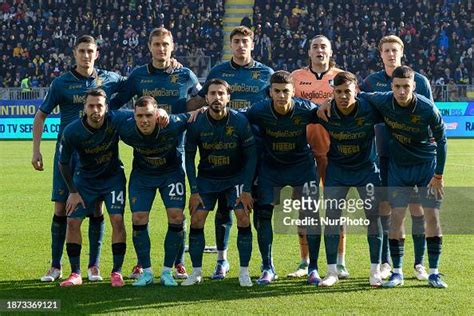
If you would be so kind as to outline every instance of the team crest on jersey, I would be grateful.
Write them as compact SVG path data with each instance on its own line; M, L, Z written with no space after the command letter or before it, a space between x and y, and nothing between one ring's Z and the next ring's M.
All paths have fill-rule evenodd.
M253 80L258 80L260 77L260 71L252 71L251 74Z
M173 74L171 75L170 76L170 82L174 84L178 82L179 76L178 74Z
M365 119L363 118L357 118L355 119L356 125L360 127L364 125L365 121Z
M292 121L293 121L293 124L297 125L301 125L302 121L301 117L297 116L295 117L294 117Z
M113 134L114 133L114 129L110 127L106 129L106 133L109 134Z
M232 136L234 132L234 130L235 130L233 126L227 126L226 129L226 136Z
M136 196L133 196L131 199L131 204L135 204L137 200Z
M410 115L410 121L411 123L416 124L420 122L421 122L421 116L417 115Z

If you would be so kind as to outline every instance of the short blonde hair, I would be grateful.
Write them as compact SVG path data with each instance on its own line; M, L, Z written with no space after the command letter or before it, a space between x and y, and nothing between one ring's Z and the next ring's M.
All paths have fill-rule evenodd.
M394 35L387 35L389 36L384 36L379 42L378 47L379 51L382 51L382 48L383 44L388 43L396 43L400 45L403 51L404 49L404 44L403 42L398 36Z

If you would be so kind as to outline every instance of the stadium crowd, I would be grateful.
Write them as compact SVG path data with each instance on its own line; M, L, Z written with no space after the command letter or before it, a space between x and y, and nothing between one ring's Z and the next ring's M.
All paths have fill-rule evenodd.
M0 87L18 87L23 77L29 75L32 86L46 86L71 64L70 52L77 37L84 34L91 34L98 39L101 57L98 61L98 66L127 76L135 66L145 63L150 58L146 44L148 32L154 27L162 25L171 30L175 37L176 47L175 56L184 58L182 62L194 70L199 77L205 77L209 59L212 67L221 60L223 41L223 29L224 1L192 0L184 2L172 0L148 1L100 0L96 1L60 0L37 1L5 0L0 5L0 18L2 22L0 38ZM378 41L383 35L395 34L401 37L405 44L405 63L430 78L432 85L472 84L474 42L471 22L472 2L459 0L411 1L406 0L380 1L375 2L364 0L342 1L331 1L319 4L309 1L255 0L253 23L247 18L242 24L252 23L255 30L255 58L276 69L294 70L307 64L308 39L319 33L325 34L333 43L335 61L340 68L351 70L361 79L381 67L377 46Z
M39 1L7 0L0 3L1 32L0 39L0 87L18 87L22 78L29 74L33 86L48 86L53 79L68 69L72 62L71 53L76 38L85 34L89 34L97 38L101 56L98 62L98 67L108 69L127 76L135 66L148 62L150 58L147 46L148 34L154 27L164 25L173 32L176 45L175 56L182 57L181 61L201 75L205 65L204 56L209 56L212 64L221 59L222 45L222 33L223 1L205 0L175 1L136 1L114 0L83 1L73 0L67 1L61 0ZM195 65L190 64L193 60Z
M451 81L458 84L472 84L472 69L474 47L471 18L472 3L458 0L414 1L401 0L389 1L331 1L319 4L309 1L296 1L255 0L253 23L256 33L254 54L257 59L275 68L292 70L306 65L308 40L318 33L326 35L333 42L334 57L338 66L343 69L351 69L360 79L381 68L377 45L378 40L386 35L396 34L405 42L405 63L432 80L432 84L446 84Z

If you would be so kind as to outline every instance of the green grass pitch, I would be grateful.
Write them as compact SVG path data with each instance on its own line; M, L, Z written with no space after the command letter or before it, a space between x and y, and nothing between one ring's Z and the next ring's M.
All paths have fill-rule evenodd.
M45 166L45 172L35 172L31 165L31 142L21 141L2 141L0 148L0 300L37 299L61 299L61 313L137 313L190 314L313 314L317 313L348 314L474 314L471 295L474 289L474 281L472 277L474 236L467 231L456 234L456 229L450 228L450 234L445 235L441 269L449 286L446 290L429 289L424 282L414 280L412 273L413 250L411 237L407 236L407 243L404 270L407 279L403 287L395 289L373 289L368 286L369 263L366 237L360 234L348 236L347 264L352 277L329 289L307 286L304 279L297 280L287 279L286 274L294 270L299 259L298 241L295 235L276 235L274 241L274 260L280 279L266 287L241 288L238 284L238 257L236 248L236 228L232 229L229 256L231 272L225 281L212 281L206 277L203 284L192 287L165 288L157 284L144 288L133 288L128 279L124 288L110 288L108 277L111 268L110 225L106 227L101 263L102 275L107 278L101 283L84 282L83 286L72 288L60 288L57 282L48 284L39 282L39 278L50 265L50 228L53 206L49 200L51 188L53 141L43 141L42 149ZM445 174L446 187L466 187L466 193L474 187L473 140L450 140L448 147L449 154ZM152 241L152 263L156 277L160 275L163 257L163 240L167 225L163 205L158 197L151 213L150 233ZM442 211L445 218L461 218L460 225L473 228L472 205L459 198L456 203L450 203ZM125 218L128 235L128 247L123 274L128 274L136 259L131 238L131 215L127 208ZM252 278L257 278L259 274L259 256L255 230L252 260L250 266ZM203 274L209 277L214 266L216 254L204 254ZM131 149L121 144L121 155L129 174L131 163ZM206 229L207 244L214 244L213 216L210 216ZM88 257L87 237L83 240L82 263L84 276ZM322 276L325 272L325 254L322 245L319 263ZM65 275L70 272L66 252L63 261ZM83 227L83 237L87 235L87 222ZM191 266L188 254L186 260L189 271ZM472 201L474 197L468 194L468 198Z

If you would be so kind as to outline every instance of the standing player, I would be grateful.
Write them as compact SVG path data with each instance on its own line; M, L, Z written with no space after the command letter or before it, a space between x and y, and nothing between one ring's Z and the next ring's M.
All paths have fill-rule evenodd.
M208 213L214 208L219 195L224 195L229 207L234 209L237 219L238 232L237 243L240 259L240 270L239 281L241 286L247 287L252 285L248 269L252 248L252 234L249 215L252 205L251 187L257 161L254 137L247 119L241 114L226 107L230 100L231 89L228 83L220 79L212 79L206 83L206 99L209 109L198 117L196 121L188 127L186 146L186 170L190 184L191 194L189 205L191 216L191 224L189 238L189 251L193 265L193 273L181 284L186 286L202 282L202 257L205 244L204 227ZM195 158L197 146L200 152L199 172L196 179Z
M119 90L125 79L115 73L93 68L98 57L97 44L93 37L85 35L78 38L75 44L73 52L76 64L72 70L54 80L43 103L35 115L33 126L33 152L32 163L35 170L43 171L43 162L40 147L42 134L46 118L58 105L60 110L60 127L53 165L53 184L52 201L54 201L54 214L51 229L51 238L52 260L51 267L40 281L51 282L62 276L61 261L66 235L67 218L65 208L65 203L69 193L60 173L58 166L60 140L65 127L81 116L84 105L84 96L86 91L95 87L101 87L109 97ZM88 276L90 281L102 280L99 271L99 258L104 228L103 216L99 208L90 218L89 227L90 253ZM73 157L71 166L74 170L75 161Z
M111 274L111 286L120 287L124 285L121 270L126 250L126 236L123 218L123 213L125 206L125 186L126 182L122 163L119 158L118 147L119 135L113 127L111 115L107 115L106 92L101 89L92 89L86 93L84 108L84 118L73 121L64 131L61 140L59 167L69 191L69 196L66 203L66 211L68 215L67 226L66 248L71 266L71 275L59 285L65 287L83 284L80 272L81 234L81 223L85 216L93 213L96 207L104 202L109 213L112 229L112 240L113 268ZM75 152L77 152L79 165L76 172L69 165Z
M432 101L419 94L414 93L416 86L415 79L415 72L407 66L401 66L394 69L392 76L392 92L371 94L367 94L367 99L376 106L383 117L390 134L389 149L390 155L389 159L388 176L389 198L392 209L389 243L394 270L389 280L383 285L388 288L403 285L404 281L402 269L402 261L404 253L404 241L403 226L407 204L415 186L418 188L420 201L423 207L426 220L426 239L430 269L428 281L430 286L441 288L448 287L440 277L438 268L442 245L442 238L439 214L442 197L444 193L443 174L446 157L446 142L445 127L441 115Z
M360 86L361 91L370 92L379 92L391 91L392 75L395 68L401 66L401 60L403 56L404 45L401 39L393 34L382 38L379 43L379 51L384 65L384 69L368 76ZM412 200L409 204L412 220L412 234L414 245L414 273L417 279L422 280L427 280L428 275L423 264L424 253L426 248L425 239L425 221L421 204ZM387 187L389 152L389 135L384 123L376 125L376 138L377 150L379 158L379 166L381 170L382 186ZM389 277L391 268L389 262L389 256L388 233L390 225L390 218L391 210L385 193L382 199L380 207L382 225L384 230L382 254L382 276L384 279ZM419 73L415 72L414 78L416 85L416 93L420 94L433 101L432 92L427 78ZM404 236L404 227L402 227Z
M311 39L308 53L310 61L310 66L296 70L291 74L294 79L295 89L295 95L319 104L331 97L333 89L331 85L336 74L343 70L335 67L335 62L331 59L332 55L332 48L329 39L323 35L317 35ZM329 150L330 139L326 130L320 124L312 124L307 127L308 142L312 149L313 155L316 160L319 179L324 185L327 163L327 154ZM307 240L305 232L299 228L299 238L301 261L296 271L287 275L290 277L302 277L307 275L309 261ZM337 268L339 278L347 278L349 274L345 266L345 248L346 242L344 230L344 226L341 226L339 245L339 249L337 257Z
M132 72L127 80L124 88L111 102L111 106L116 107L120 106L126 103L133 97L150 96L156 99L159 107L165 110L169 113L177 114L186 112L186 103L189 97L197 94L201 87L195 74L188 68L183 67L169 71L172 61L171 55L174 49L174 45L172 33L164 27L153 29L149 36L148 43L148 47L152 56L152 60L149 64L138 67ZM187 274L184 265L184 243L177 257L175 264L176 273L175 274L177 278L186 278ZM132 278L138 278L143 271L139 262L130 276ZM183 133L179 148L182 154L184 151L184 135Z
M340 72L335 76L333 84L334 101L331 102L330 110L332 114L328 122L322 121L320 122L330 134L330 149L328 153L328 165L324 190L324 199L335 201L345 200L350 187L356 187L361 198L365 203L365 214L369 221L367 238L369 246L371 264L369 282L371 286L378 287L382 285L382 279L380 273L380 261L382 238L382 228L379 218L377 189L380 185L379 171L376 165L376 155L374 139L374 124L381 122L381 118L368 102L363 99L356 99L357 89L357 79L351 72ZM332 202L326 212L329 224L325 229L325 241L328 272L325 278L320 282L318 286L332 286L339 280L336 266L337 260L337 252L339 240L339 225L330 224L340 219L342 212L337 206L333 208Z
M248 107L257 102L268 97L268 84L270 77L274 71L269 67L257 61L252 58L252 52L254 48L254 34L252 30L244 26L240 26L233 29L230 35L230 48L232 52L232 56L231 60L215 66L211 70L207 78L209 80L215 78L225 80L231 87L231 99L229 103L229 107L235 109L239 109ZM227 255L228 241L232 224L232 209L227 208L228 204L224 197L220 196L218 200L218 207L215 218L215 235L218 254L217 263L211 279L223 279L230 268L227 259ZM199 94L204 98L206 91L202 90ZM258 145L257 141L257 151L260 152ZM258 134L258 131L254 130L254 134Z
M271 220L274 206L278 201L274 194L274 188L282 188L287 185L297 188L299 194L303 186L305 194L314 198L318 196L318 187L315 162L307 141L306 128L308 124L317 122L316 112L317 107L310 101L294 97L294 85L290 74L285 71L277 71L270 77L270 99L255 104L246 112L249 122L259 128L263 144L263 155L258 174L258 204L255 208L254 224L257 230L259 247L262 258L262 275L258 280L258 284L270 284L275 278L275 274L272 259L272 250L273 232ZM310 261L309 266L310 274L307 281L312 284L318 284L320 279L317 270L317 262L321 236L319 231L312 231L307 234ZM318 229L319 225L311 228Z
M151 268L150 251L151 246L148 230L149 215L158 188L166 209L168 220L168 228L164 243L164 264L160 279L161 284L168 286L178 286L177 282L173 278L171 269L177 258L178 252L182 247L184 235L184 229L183 225L184 217L183 212L185 204L185 178L181 160L182 156L177 150L182 134L186 128L188 114L171 115L169 124L164 128L157 125L158 111L165 111L159 108L156 100L148 95L138 99L134 106L134 112L117 113L117 117L112 120L122 141L134 148L133 168L129 180L129 202L132 213L133 231L133 240L138 260L142 264L143 272L140 276L132 285L137 286L144 286L153 283L153 273Z

